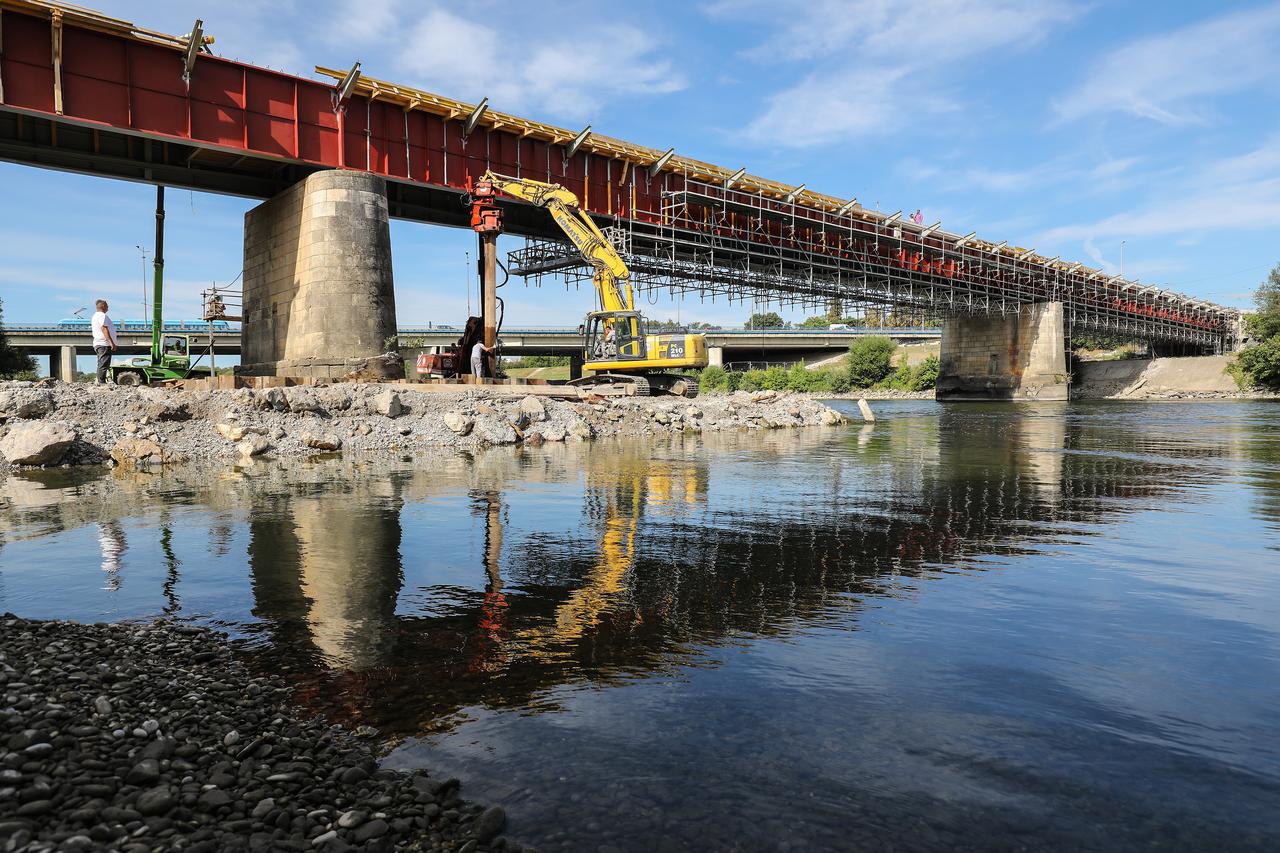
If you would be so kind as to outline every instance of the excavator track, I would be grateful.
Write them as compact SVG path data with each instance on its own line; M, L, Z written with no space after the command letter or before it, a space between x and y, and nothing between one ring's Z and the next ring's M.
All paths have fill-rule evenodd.
M602 373L569 382L570 384L587 391L608 395L648 396L653 393L653 389L647 377L623 374L612 374Z
M648 378L652 394L668 394L676 396L681 396L692 399L698 395L699 387L695 377L677 374L649 374Z

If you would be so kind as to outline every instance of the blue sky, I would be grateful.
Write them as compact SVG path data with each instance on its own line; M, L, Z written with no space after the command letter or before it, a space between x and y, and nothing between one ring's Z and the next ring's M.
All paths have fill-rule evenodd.
M1280 4L941 0L931 2L750 0L676 4L471 2L459 4L381 0L293 2L154 3L96 0L98 9L153 29L182 34L201 16L217 53L309 76L313 65L347 66L359 58L368 74L467 100L488 96L497 109L572 127L589 123L599 132L811 188L885 210L922 208L927 221L1119 272L1122 240L1126 275L1232 305L1248 306L1251 292L1280 257ZM140 245L151 251L154 191L149 187L0 163L0 289L8 322L57 320L104 294L118 318L140 316L143 289ZM241 264L242 217L255 201L177 190L169 192L166 273L171 318L195 316L199 289L236 278ZM392 234L400 322L457 322L466 317L472 233L397 221ZM513 285L505 291L508 325L573 325L590 306L590 293ZM750 308L688 299L649 306L651 316L737 324Z

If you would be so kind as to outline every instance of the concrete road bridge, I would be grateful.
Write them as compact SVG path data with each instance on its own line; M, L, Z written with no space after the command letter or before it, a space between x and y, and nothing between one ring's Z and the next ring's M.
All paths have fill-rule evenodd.
M842 353L859 337L882 334L902 344L936 341L941 337L941 329L924 327L884 328L862 327L839 330L817 329L717 329L706 332L711 362L722 365L807 362ZM49 358L50 374L69 381L74 377L75 357L94 354L87 331L60 324L6 324L3 328L10 343L39 358ZM543 355L572 356L581 352L581 338L576 327L503 328L501 336L504 356ZM399 345L405 350L437 351L458 342L462 323L446 325L401 326L398 330ZM118 356L141 355L150 352L151 339L149 327L126 325L118 337ZM207 350L211 336L206 323L165 323L163 332L189 335L196 353ZM212 334L215 359L241 355L241 331L236 328L214 330Z
M751 305L890 308L900 316L945 319L939 389L941 398L1065 398L1065 340L1083 330L1149 341L1156 350L1198 352L1232 350L1239 338L1238 311L1001 241L869 209L852 199L791 185L582 129L562 128L436 94L364 75L357 64L349 70L316 67L320 80L297 77L212 55L203 37L169 35L73 6L42 0L0 0L0 159L49 168L266 199L247 215L244 266L245 370L251 373L334 376L374 357L396 328L388 219L393 216L432 224L467 227L464 198L485 169L561 184L575 193L626 256L640 289L665 288ZM512 272L528 277L586 275L544 210L512 201L503 207L506 231L530 241L511 255Z

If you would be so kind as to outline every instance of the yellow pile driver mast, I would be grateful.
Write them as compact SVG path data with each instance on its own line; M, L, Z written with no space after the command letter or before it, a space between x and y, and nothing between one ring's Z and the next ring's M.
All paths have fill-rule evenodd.
M634 308L634 297L626 264L589 215L580 209L577 197L561 185L510 177L487 171L475 187L475 197L490 196L495 189L513 197L547 209L555 222L594 270L593 279L600 308L587 314L583 328L583 361L591 375L574 382L585 386L621 385L635 395L667 393L695 398L698 390L696 377L663 371L704 368L708 363L704 336L700 334L647 334L643 315Z

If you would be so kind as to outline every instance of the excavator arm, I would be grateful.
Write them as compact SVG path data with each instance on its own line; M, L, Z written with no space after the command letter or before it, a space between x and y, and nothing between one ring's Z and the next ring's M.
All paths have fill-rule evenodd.
M593 279L603 311L634 311L633 294L626 264L589 215L581 210L576 196L560 185L501 175L487 170L481 180L490 182L493 187L508 195L548 209L555 222L594 269Z

